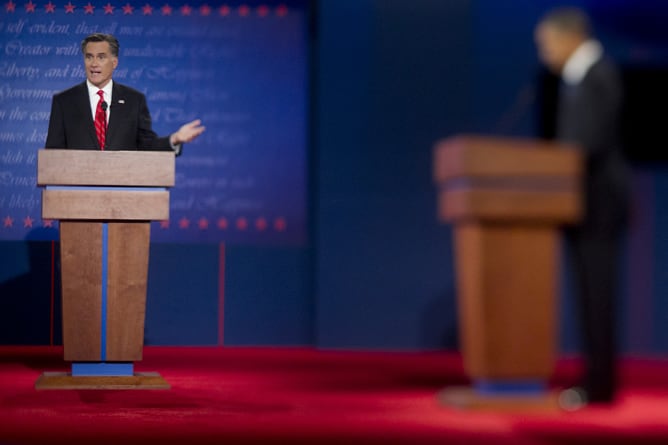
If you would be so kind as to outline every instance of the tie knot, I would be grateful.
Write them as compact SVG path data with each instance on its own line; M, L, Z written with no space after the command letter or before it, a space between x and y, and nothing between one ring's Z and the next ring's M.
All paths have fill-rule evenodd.
M97 93L102 101L104 99L103 94L104 96L104 92L103 90L99 90Z

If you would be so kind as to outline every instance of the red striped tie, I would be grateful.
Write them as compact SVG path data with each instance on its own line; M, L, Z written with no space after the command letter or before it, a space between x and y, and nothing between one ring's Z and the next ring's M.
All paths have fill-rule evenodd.
M98 94L100 98L97 105L95 116L95 128L98 141L101 150L104 150L105 145L106 133L106 128L107 124L106 119L106 112L102 105L104 101L103 94L104 94L103 90L99 90L97 94Z

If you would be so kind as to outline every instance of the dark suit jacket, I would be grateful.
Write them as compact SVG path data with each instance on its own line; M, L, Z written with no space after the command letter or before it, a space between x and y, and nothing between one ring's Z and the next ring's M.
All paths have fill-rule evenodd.
M622 106L622 83L616 68L610 60L602 58L592 66L579 85L573 86L562 84L559 102L557 129L557 139L578 144L584 152L586 162L584 183L585 201L585 217L580 229L592 233L615 235L623 228L627 220L629 199L627 166L623 156L620 130Z
M110 116L106 135L105 150L149 150L172 151L168 137L159 137L152 129L151 118L144 95L135 89L113 82L112 101L110 105ZM91 113L90 103L86 81L53 96L48 133L45 148L60 148L100 150Z

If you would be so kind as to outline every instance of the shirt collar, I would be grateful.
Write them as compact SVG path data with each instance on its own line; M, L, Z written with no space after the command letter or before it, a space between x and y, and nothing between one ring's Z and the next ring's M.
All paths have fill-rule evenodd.
M571 85L576 85L580 83L593 65L600 60L603 54L603 49L600 43L596 40L591 39L582 43L572 54L567 61L562 71L562 78L565 83Z
M113 85L113 80L110 80L105 87L102 88L105 98L110 101L111 100L111 96ZM100 89L87 80L86 81L89 93L89 96L97 98L97 93Z

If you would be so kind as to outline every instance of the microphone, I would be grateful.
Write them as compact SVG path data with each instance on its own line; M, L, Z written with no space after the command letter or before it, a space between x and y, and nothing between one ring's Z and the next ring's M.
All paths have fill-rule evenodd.
M103 101L101 104L101 107L104 112L106 112L108 107L107 103L105 102L107 101Z
M536 91L534 85L528 84L521 88L516 95L514 103L500 116L495 124L495 132L499 134L509 134L513 132L530 109L536 103Z

